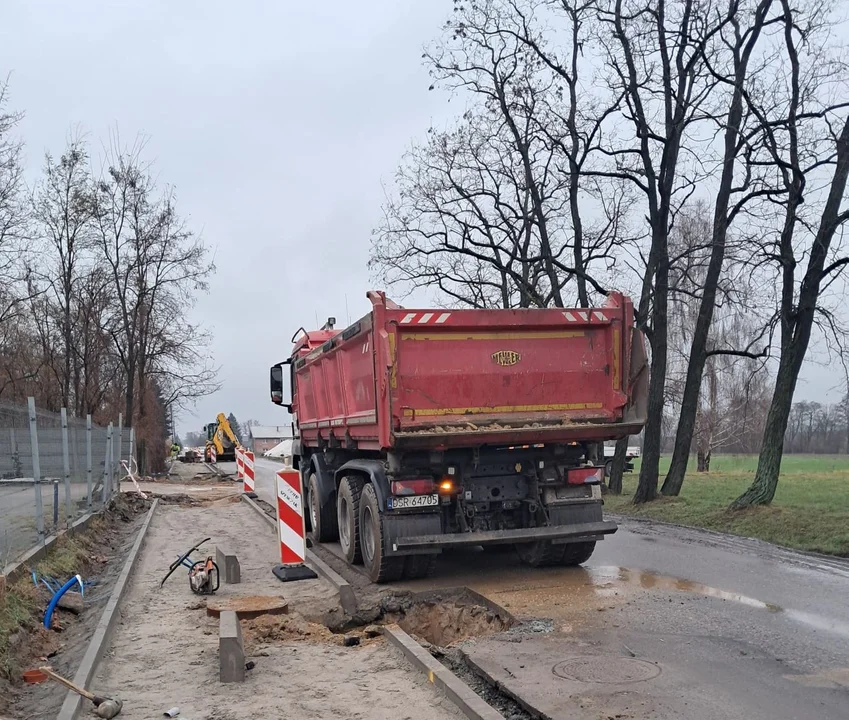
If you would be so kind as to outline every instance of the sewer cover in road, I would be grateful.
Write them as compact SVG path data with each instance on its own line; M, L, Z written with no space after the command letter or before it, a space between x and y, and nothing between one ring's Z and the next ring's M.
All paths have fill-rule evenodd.
M597 657L579 657L565 660L556 664L552 669L554 675L564 679L588 683L623 684L646 681L658 676L661 672L660 667L647 661L633 658Z

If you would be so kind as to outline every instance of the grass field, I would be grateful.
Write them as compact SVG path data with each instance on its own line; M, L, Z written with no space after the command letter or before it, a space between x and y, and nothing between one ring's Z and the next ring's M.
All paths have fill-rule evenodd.
M727 455L712 457L710 473L688 472L681 494L678 498L662 498L642 506L634 506L631 501L636 486L639 465L624 478L624 493L620 496L605 495L606 509L611 512L721 531L743 536L758 538L793 548L849 557L849 456L827 455L793 455L784 457L781 475L775 498L771 506L737 511L728 510L729 504L748 487L753 478L757 463L757 456ZM667 457L661 460L661 485L669 463Z

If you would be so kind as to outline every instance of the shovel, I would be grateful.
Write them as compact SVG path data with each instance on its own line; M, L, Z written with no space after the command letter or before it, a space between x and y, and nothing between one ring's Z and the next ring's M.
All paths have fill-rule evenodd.
M95 713L100 717L108 720L115 717L121 712L123 705L121 700L102 697L96 695L84 689L79 687L72 682L54 672L50 667L45 666L38 669L49 677L59 682L83 697L91 701L95 707Z

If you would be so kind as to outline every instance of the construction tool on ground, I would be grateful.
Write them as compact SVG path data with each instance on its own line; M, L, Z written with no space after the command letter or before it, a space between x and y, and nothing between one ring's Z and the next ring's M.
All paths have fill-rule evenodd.
M179 566L186 567L188 571L190 587L195 594L204 595L212 595L217 591L220 585L220 576L218 566L209 555L206 559L195 561L189 556L198 549L212 538L206 538L190 549L171 564L168 572L161 582L160 588Z
M57 681L83 697L91 701L95 707L95 712L99 717L108 719L113 718L119 714L123 707L123 702L117 699L102 697L94 694L78 686L72 682L54 672L49 666L43 666L38 669L52 679Z

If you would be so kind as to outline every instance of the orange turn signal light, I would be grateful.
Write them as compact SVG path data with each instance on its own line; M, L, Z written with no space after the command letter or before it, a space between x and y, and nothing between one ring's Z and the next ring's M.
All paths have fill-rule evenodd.
M442 493L450 493L455 490L455 486L453 480L449 479L443 479L439 484L439 491Z

